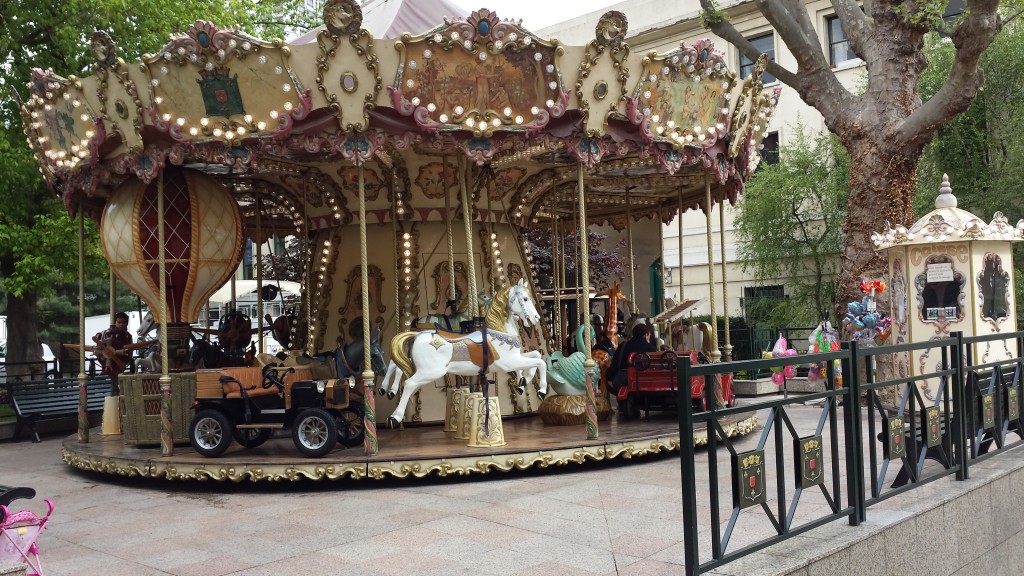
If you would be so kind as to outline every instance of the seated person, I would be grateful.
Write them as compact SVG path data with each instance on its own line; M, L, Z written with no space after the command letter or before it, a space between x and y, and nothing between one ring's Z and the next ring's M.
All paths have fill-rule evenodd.
M633 327L631 337L628 341L619 346L606 373L606 377L609 384L609 391L613 394L627 382L628 372L628 363L630 354L642 352L654 352L658 349L651 341L651 330L646 324L640 323Z

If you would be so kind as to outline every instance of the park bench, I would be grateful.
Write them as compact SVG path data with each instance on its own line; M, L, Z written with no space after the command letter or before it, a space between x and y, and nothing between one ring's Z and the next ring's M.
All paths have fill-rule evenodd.
M27 487L22 487L4 486L0 485L0 506L5 507L9 509L13 501L19 499L31 499L35 497L36 493L34 489ZM0 508L0 524L3 524L5 517L3 513L4 508Z
M9 401L15 413L16 421L14 439L17 440L21 431L26 428L32 433L34 443L41 441L36 428L37 420L74 416L78 414L79 396L78 381L74 379L57 379L51 380L16 382L6 383ZM104 377L99 379L89 381L87 388L88 413L101 413L104 406L104 399L112 393L110 378Z

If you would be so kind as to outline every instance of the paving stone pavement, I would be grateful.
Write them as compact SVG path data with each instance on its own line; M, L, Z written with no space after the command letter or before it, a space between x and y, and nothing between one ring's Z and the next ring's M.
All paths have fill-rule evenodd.
M38 543L46 575L162 575L247 576L303 573L388 576L659 575L683 574L683 534L679 461L677 454L629 461L470 478L409 480L226 484L203 482L170 482L95 475L73 469L60 460L61 435L46 437L41 444L0 442L0 485L27 485L37 489L37 499L18 503L43 513L42 498L51 498L57 507ZM907 498L908 506L894 505L868 519L881 524L905 518L916 499ZM812 406L790 410L795 427L813 428L821 409ZM840 521L829 526L829 534L863 536L865 528L852 529ZM738 450L755 447L762 426L738 443ZM753 519L748 526L751 535L766 529ZM786 564L781 554L771 564ZM758 555L770 559L770 549ZM706 461L706 451L696 456Z

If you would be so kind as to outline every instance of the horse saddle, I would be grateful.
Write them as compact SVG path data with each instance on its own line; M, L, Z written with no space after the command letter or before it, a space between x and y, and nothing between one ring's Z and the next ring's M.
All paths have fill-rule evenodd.
M468 361L479 367L484 368L484 346L482 342L475 342L470 338L471 334L462 334L444 331L439 331L434 334L431 344L438 348L445 343L449 343L453 345L452 361ZM487 347L487 364L493 363L499 359L500 355L488 338Z

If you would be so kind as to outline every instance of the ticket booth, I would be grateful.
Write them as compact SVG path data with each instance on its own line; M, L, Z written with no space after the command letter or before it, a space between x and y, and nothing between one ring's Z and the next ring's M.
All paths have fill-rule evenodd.
M875 248L887 253L893 344L947 338L952 332L961 331L966 336L1016 332L1011 243L1022 240L1024 220L1012 226L1000 211L988 223L971 213L958 208L948 177L944 175L934 209L908 228L897 226L872 235ZM939 369L941 359L934 350L912 352L906 360L910 364L897 367L900 374L925 374ZM974 357L977 362L990 362L1015 357L1010 339L975 344ZM919 383L926 398L935 399L939 384L937 378Z

